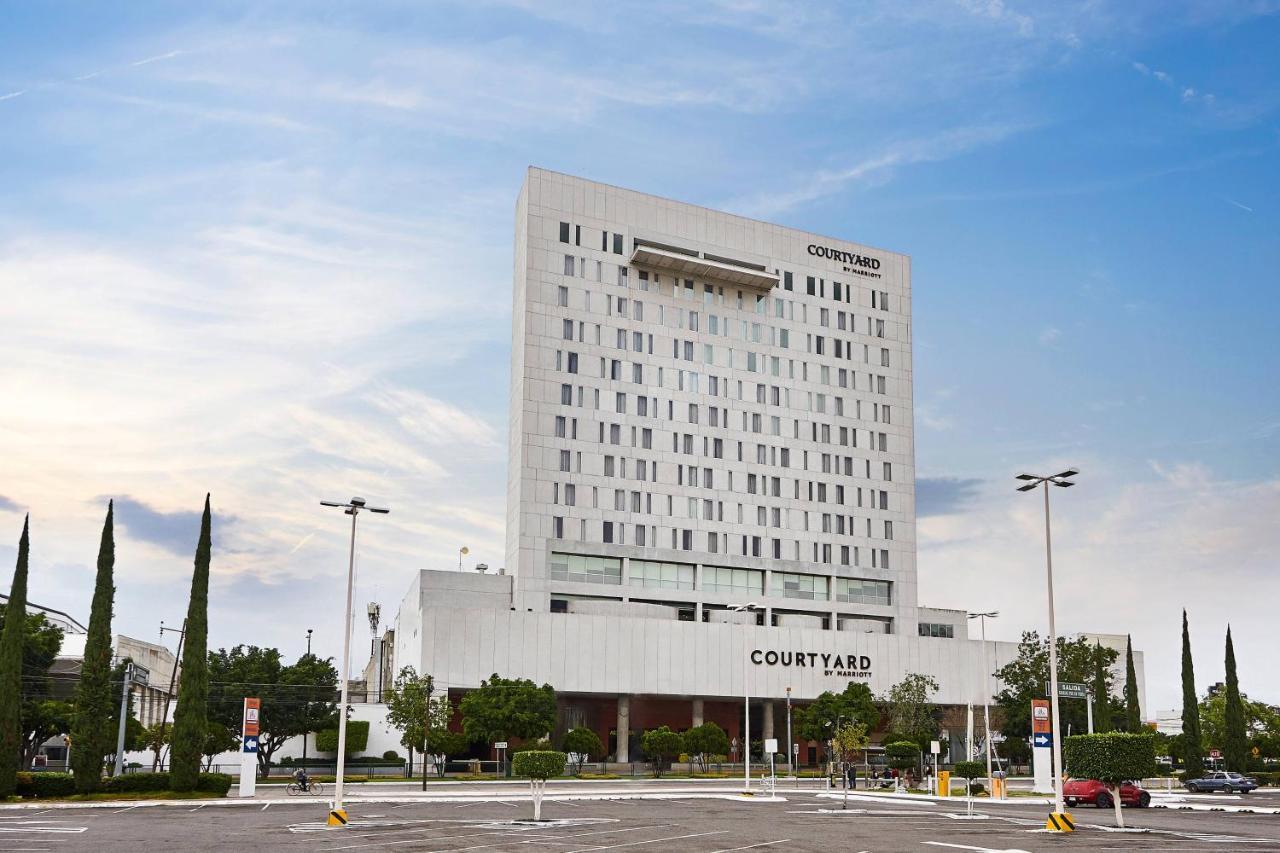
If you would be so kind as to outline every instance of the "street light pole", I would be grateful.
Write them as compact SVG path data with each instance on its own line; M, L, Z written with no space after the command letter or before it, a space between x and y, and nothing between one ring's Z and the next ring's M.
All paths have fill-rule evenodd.
M306 653L308 656L311 655L311 645L313 630L309 628L306 633L307 633L306 641L307 641Z
M791 698L792 689L789 685L786 689L787 731L788 759L788 774L791 779L795 777L793 764L794 758L795 748L792 737Z
M744 726L743 739L744 761L744 794L750 794L750 738L748 666L749 656L746 651L744 638L743 670L744 682L743 686L744 696ZM736 606L731 608L734 612L750 612L758 606L754 601L746 604Z
M341 665L340 705L338 719L337 761L333 812L342 812L343 779L345 768L345 753L347 722L347 708L349 696L349 667L354 577L354 561L358 512L365 509L378 514L389 514L389 508L369 507L363 498L354 497L347 503L321 501L322 506L342 508L351 518L351 531L349 561L343 631L343 655Z
M980 619L981 627L982 661L983 665L983 703L984 735L987 778L987 792L993 792L994 788L992 776L992 745L989 708L991 693L989 684L990 666L988 655L988 648L985 633L985 622L987 618L996 618L999 614L997 610L983 613L969 613L968 619Z
M1069 487L1075 484L1068 479L1080 473L1073 468L1058 474L1047 476L1024 474L1017 475L1017 479L1027 481L1025 485L1018 487L1018 491L1030 491L1041 485L1044 490L1046 562L1049 624L1049 647L1051 722L1052 730L1051 735L1054 766L1054 813L1064 812L1062 755L1058 685L1057 641L1054 600L1051 539L1049 488L1050 483L1059 487Z

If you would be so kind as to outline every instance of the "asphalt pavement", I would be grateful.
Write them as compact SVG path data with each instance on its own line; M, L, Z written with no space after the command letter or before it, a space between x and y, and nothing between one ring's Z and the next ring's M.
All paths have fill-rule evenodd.
M775 797L743 797L734 785L660 781L641 784L564 783L549 786L541 824L532 823L527 784L459 784L456 792L434 787L426 799L411 790L391 791L383 784L352 788L348 806L350 825L336 830L325 826L326 801L275 795L261 799L32 808L0 807L0 853L158 849L180 850L301 849L328 851L547 851L553 853L667 850L695 853L742 851L937 851L1163 850L1170 851L1280 850L1280 815L1206 809L1243 807L1280 811L1280 797L1262 796L1223 801L1157 797L1164 808L1124 811L1131 831L1115 832L1111 810L1074 809L1078 831L1068 836L1043 832L1046 807L1038 802L974 802L977 818L968 819L966 801L856 793L844 809L842 796L815 788L779 790ZM1179 810L1188 802L1198 810Z

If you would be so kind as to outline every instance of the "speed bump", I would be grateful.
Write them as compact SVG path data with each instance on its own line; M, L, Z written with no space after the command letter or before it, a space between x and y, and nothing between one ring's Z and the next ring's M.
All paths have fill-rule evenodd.
M345 809L334 809L328 812L327 826L345 826L348 822L348 817Z
M1069 813L1051 813L1048 817L1046 824L1046 829L1050 831L1069 833L1075 830L1073 819Z

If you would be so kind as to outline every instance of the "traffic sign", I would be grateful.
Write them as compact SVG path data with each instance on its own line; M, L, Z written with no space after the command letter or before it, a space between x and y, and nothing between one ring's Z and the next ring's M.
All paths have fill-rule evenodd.
M1068 699L1088 699L1088 686L1082 683L1061 682L1058 683L1058 694L1059 698ZM1045 694L1051 694L1051 684L1046 681Z
M499 750L504 750L508 748L508 742L502 741L494 743L494 749Z
M246 736L243 740L243 744L242 751L245 753L258 753L258 736Z
M1209 754L1212 759L1220 759L1222 756L1221 751L1217 749L1211 749Z
M1049 748L1052 744L1052 734L1049 732L1038 732L1032 735L1034 748L1035 747Z

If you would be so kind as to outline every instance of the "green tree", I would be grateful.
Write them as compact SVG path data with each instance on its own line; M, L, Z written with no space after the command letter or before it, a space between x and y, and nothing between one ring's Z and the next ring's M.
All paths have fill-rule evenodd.
M21 710L23 656L26 627L27 582L29 555L29 516L25 520L18 550L17 562L12 580L6 609L8 616L0 636L0 799L14 795L16 788L16 775L22 751L22 723Z
M20 767L29 767L41 744L49 738L69 731L72 708L70 703L55 697L54 688L49 672L61 649L64 634L61 628L49 622L42 612L26 613L22 653L21 729L22 737ZM3 634L5 605L0 602L0 635Z
M709 761L711 756L728 754L731 748L729 737L725 731L715 723L709 721L697 726L693 727L684 733L685 750L694 757L703 773L707 771Z
M837 726L831 737L831 741L837 758L843 767L853 760L856 753L867 748L869 737L866 727L862 723L855 721L844 721Z
M438 728L433 726L430 732L428 747L429 753L437 758L435 765L438 776L443 777L446 771L446 766L449 756L457 756L467 751L468 743L467 738L463 733L450 730L442 726ZM447 709L445 716L446 720L452 717L452 706L448 701L446 696L433 700L433 707ZM437 713L433 711L433 720Z
M1228 625L1225 647L1225 683L1224 712L1225 736L1223 746L1223 754L1227 769L1243 772L1248 768L1248 741L1244 710L1239 687L1235 656L1230 628Z
M1031 700L1047 698L1046 684L1049 680L1049 641L1033 631L1023 632L1015 659L994 673L1003 687L996 697L1003 719L1001 730L1006 737L1005 750L1018 749L1013 743L1028 740L1031 735ZM1119 655L1116 650L1099 646L1083 637L1070 638L1059 637L1057 643L1059 679L1066 682L1089 683L1095 681L1098 656L1102 657L1106 695L1110 697L1115 693L1109 669ZM1062 730L1087 731L1087 709L1082 701L1065 701L1060 704ZM1121 712L1118 701L1110 698L1107 713L1114 722ZM1098 700L1094 711L1102 704Z
M1111 705L1107 681L1107 668L1101 646L1098 643L1095 647L1095 668L1092 691L1094 726L1094 731L1100 733L1109 732L1113 730L1111 715Z
M1199 707L1194 681L1194 669L1189 636L1189 628L1187 614L1184 608L1182 623L1182 654L1181 667L1183 702L1182 720L1183 724L1182 745L1184 768L1188 778L1197 778L1203 774L1203 751L1200 728Z
M931 740L937 738L940 728L937 719L937 707L931 703L932 694L940 688L938 682L932 676L916 673L907 674L899 683L892 686L884 699L888 731L901 738L915 743L920 750L927 748Z
M274 753L291 738L334 725L336 718L336 690L337 674L331 662L305 653L293 666L284 664L278 649L239 645L230 650L220 649L208 655L209 684L208 721L224 726L234 737L239 738L243 720L243 701L247 697L260 699L258 761L260 773L266 779Z
M1145 729L1142 722L1138 694L1137 677L1133 657L1132 637L1128 634L1126 648L1126 675L1124 687L1125 717L1125 729L1131 733L1143 733Z
M211 520L210 497L206 495L195 559L186 624L180 682L174 720L171 750L171 784L174 791L191 791L196 789L205 742L209 734L208 701L209 687L207 649L208 617L208 589L211 558Z
M679 732L673 731L666 726L662 726L645 732L641 739L641 746L645 755L652 763L655 777L659 777L666 765L685 751L684 738Z
M825 691L807 706L796 710L793 715L793 727L797 737L803 741L813 741L823 744L827 744L840 720L853 721L863 726L866 731L873 731L879 724L881 715L870 689L865 683L850 682L841 693Z
M201 760L206 771L211 769L215 757L226 752L237 750L240 745L240 740L238 735L217 721L207 721L206 726L205 737L200 745Z
M495 673L488 679L481 682L481 687L466 694L460 702L464 734L473 742L490 742L505 741L511 738L531 739L543 736L554 730L556 719L556 693L550 685L537 686L528 679L503 679Z
M532 799L534 808L534 821L540 821L541 807L547 779L563 775L567 757L563 752L544 750L535 751L531 750L518 753L513 759L513 773L530 779Z
M1120 786L1126 781L1138 780L1156 773L1154 738L1149 734L1109 733L1103 734L1069 736L1063 740L1063 762L1066 773L1075 778L1096 779L1108 787L1115 812L1117 825L1123 828L1124 824L1121 808Z
M957 762L953 766L953 774L966 780L966 794L972 797L975 793L973 780L985 778L986 774L986 767L984 762L966 760Z
M911 741L896 741L886 744L885 749L886 763L892 768L901 772L918 767L922 752L918 744Z
M581 774L583 764L591 755L601 756L604 752L604 747L599 737L594 730L586 727L576 727L566 732L562 740L562 748L564 752L576 757L576 774Z
M108 729L106 722L116 701L108 682L112 663L112 635L111 628L115 590L113 577L115 556L113 525L113 500L109 504L101 536L94 588L80 677L75 692L75 712L71 735L75 748L70 751L70 762L78 793L93 793L101 786L103 756L114 750L115 731Z

